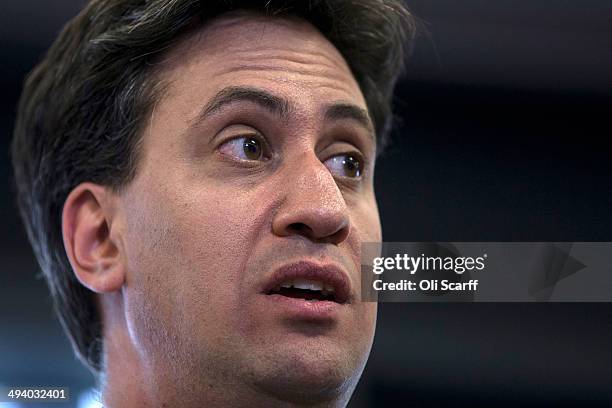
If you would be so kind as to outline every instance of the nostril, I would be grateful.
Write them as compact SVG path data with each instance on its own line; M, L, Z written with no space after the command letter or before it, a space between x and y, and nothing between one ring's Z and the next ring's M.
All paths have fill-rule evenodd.
M334 231L315 230L306 223L292 223L287 227L287 231L291 234L303 236L311 240L319 242L336 243L344 241L348 235L349 230L348 226L344 226Z
M275 235L283 237L292 236L301 236L314 242L321 243L338 244L347 238L350 227L350 219L345 207L341 209L329 206L319 206L307 207L300 203L300 206L281 209L272 222L272 231Z
M303 223L293 223L289 225L288 229L294 233L297 234L309 237L311 237L313 233L313 230L307 225Z

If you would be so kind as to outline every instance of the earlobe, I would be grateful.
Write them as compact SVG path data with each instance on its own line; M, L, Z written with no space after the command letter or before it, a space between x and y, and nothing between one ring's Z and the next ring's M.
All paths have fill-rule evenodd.
M62 216L62 230L65 249L72 268L77 278L84 286L97 293L109 293L121 289L125 279L125 266L120 248L111 236L111 227L114 214L111 203L113 193L107 188L91 183L82 183L73 189L65 201Z

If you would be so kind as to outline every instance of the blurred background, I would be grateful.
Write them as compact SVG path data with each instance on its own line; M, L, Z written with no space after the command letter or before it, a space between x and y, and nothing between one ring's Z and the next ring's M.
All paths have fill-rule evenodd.
M495 0L434 1L412 0L407 4L423 23L406 76L399 86L395 108L400 122L394 142L378 163L376 180L385 241L612 241L612 151L609 146L612 129L612 3L602 0ZM504 407L545 406L612 406L612 303L430 304L381 304L377 335L370 360L350 407L396 406L425 407L488 406ZM69 386L74 408L96 407L90 397L91 375L76 361L52 311L51 301L34 259L15 208L9 152L15 106L25 74L39 60L63 24L83 6L81 0L4 0L0 17L0 129L2 137L0 175L0 385ZM26 406L0 403L0 407Z

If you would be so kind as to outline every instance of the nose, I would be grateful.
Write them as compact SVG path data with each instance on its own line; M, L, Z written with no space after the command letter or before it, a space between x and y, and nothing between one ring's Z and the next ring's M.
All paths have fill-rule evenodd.
M272 227L274 234L281 236L302 236L316 243L329 243L337 245L342 242L348 237L350 230L350 220L347 206L343 196L335 180L323 163L314 155L302 155L299 162L294 162L283 179L284 185L280 187L284 196L279 209L273 218Z

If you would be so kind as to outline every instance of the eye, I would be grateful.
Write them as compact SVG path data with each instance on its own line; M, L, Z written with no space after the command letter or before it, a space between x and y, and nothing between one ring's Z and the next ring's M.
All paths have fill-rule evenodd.
M324 163L331 173L340 177L358 178L361 176L363 165L362 161L356 155L346 153L333 156L324 162Z
M263 147L261 141L252 136L246 136L244 137L238 137L225 142L219 147L219 151L224 154L243 160L261 160L263 157Z

